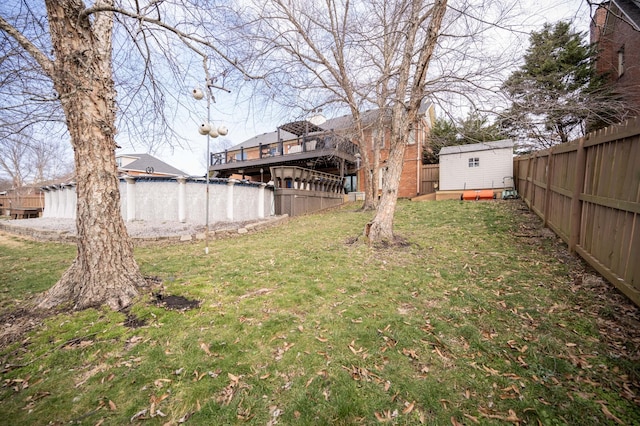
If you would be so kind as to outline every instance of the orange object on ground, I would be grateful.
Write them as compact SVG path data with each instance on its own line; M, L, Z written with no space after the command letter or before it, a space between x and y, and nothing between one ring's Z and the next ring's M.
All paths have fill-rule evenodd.
M472 190L468 191L464 191L461 197L462 200L483 200L494 199L495 197L493 190Z

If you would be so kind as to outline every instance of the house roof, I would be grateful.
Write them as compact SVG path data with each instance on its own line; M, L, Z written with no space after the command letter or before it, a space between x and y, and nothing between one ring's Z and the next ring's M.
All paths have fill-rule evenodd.
M306 130L309 134L333 131L338 132L347 130L353 127L353 119L351 114L341 116L329 119L320 124L314 124L308 120L296 121L279 126L280 132L280 136L283 141L294 139L304 134ZM278 130L255 136L228 149L230 151L237 150L241 148L245 149L278 142ZM364 111L361 115L362 122L366 126L375 122L379 115L379 109ZM429 102L423 102L420 108L420 113L424 114L433 105Z
M513 148L514 142L510 139L505 140L497 141L479 143L475 144L469 144L443 147L440 151L439 155L458 154L463 153L474 152L498 149L502 149Z
M153 174L160 174L176 176L186 176L186 173L148 154L123 154L115 156L116 158L125 157L135 160L119 168L119 170L127 172L128 171L134 171L146 173L148 168L153 168Z

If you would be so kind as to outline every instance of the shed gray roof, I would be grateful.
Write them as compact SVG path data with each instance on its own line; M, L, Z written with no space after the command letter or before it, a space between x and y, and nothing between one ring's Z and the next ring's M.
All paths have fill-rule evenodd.
M470 144L451 146L443 147L440 151L439 155L443 155L463 153L498 149L502 149L513 148L514 142L510 139L505 140L497 141L479 143L475 144Z
M163 174L177 176L187 176L188 174L162 161L155 157L148 154L121 154L116 157L122 157L135 158L135 160L125 166L119 168L120 170L127 171L133 171L146 172L147 168L152 167L155 174Z

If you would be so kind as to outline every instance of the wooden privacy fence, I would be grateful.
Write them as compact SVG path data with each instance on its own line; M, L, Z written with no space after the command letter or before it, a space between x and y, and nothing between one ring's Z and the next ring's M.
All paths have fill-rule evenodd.
M546 226L550 228L568 244L570 251L576 252L640 307L640 116L623 124L593 132L578 140L514 159L514 172L519 193L532 210L542 218Z
M422 165L421 176L420 195L435 193L439 182L439 164L435 164L433 165Z
M14 194L8 195L0 195L0 209L10 209L11 207L22 208L44 208L44 196L40 194L22 195Z

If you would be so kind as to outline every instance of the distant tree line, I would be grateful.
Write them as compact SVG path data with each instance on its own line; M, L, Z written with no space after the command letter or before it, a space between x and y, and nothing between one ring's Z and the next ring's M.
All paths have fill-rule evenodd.
M469 113L467 117L461 121L457 122L450 118L440 118L436 119L429 135L429 140L423 150L422 160L423 164L439 164L439 152L443 147L494 141L508 138L508 136L500 126L496 123L490 123L489 117L474 111Z

